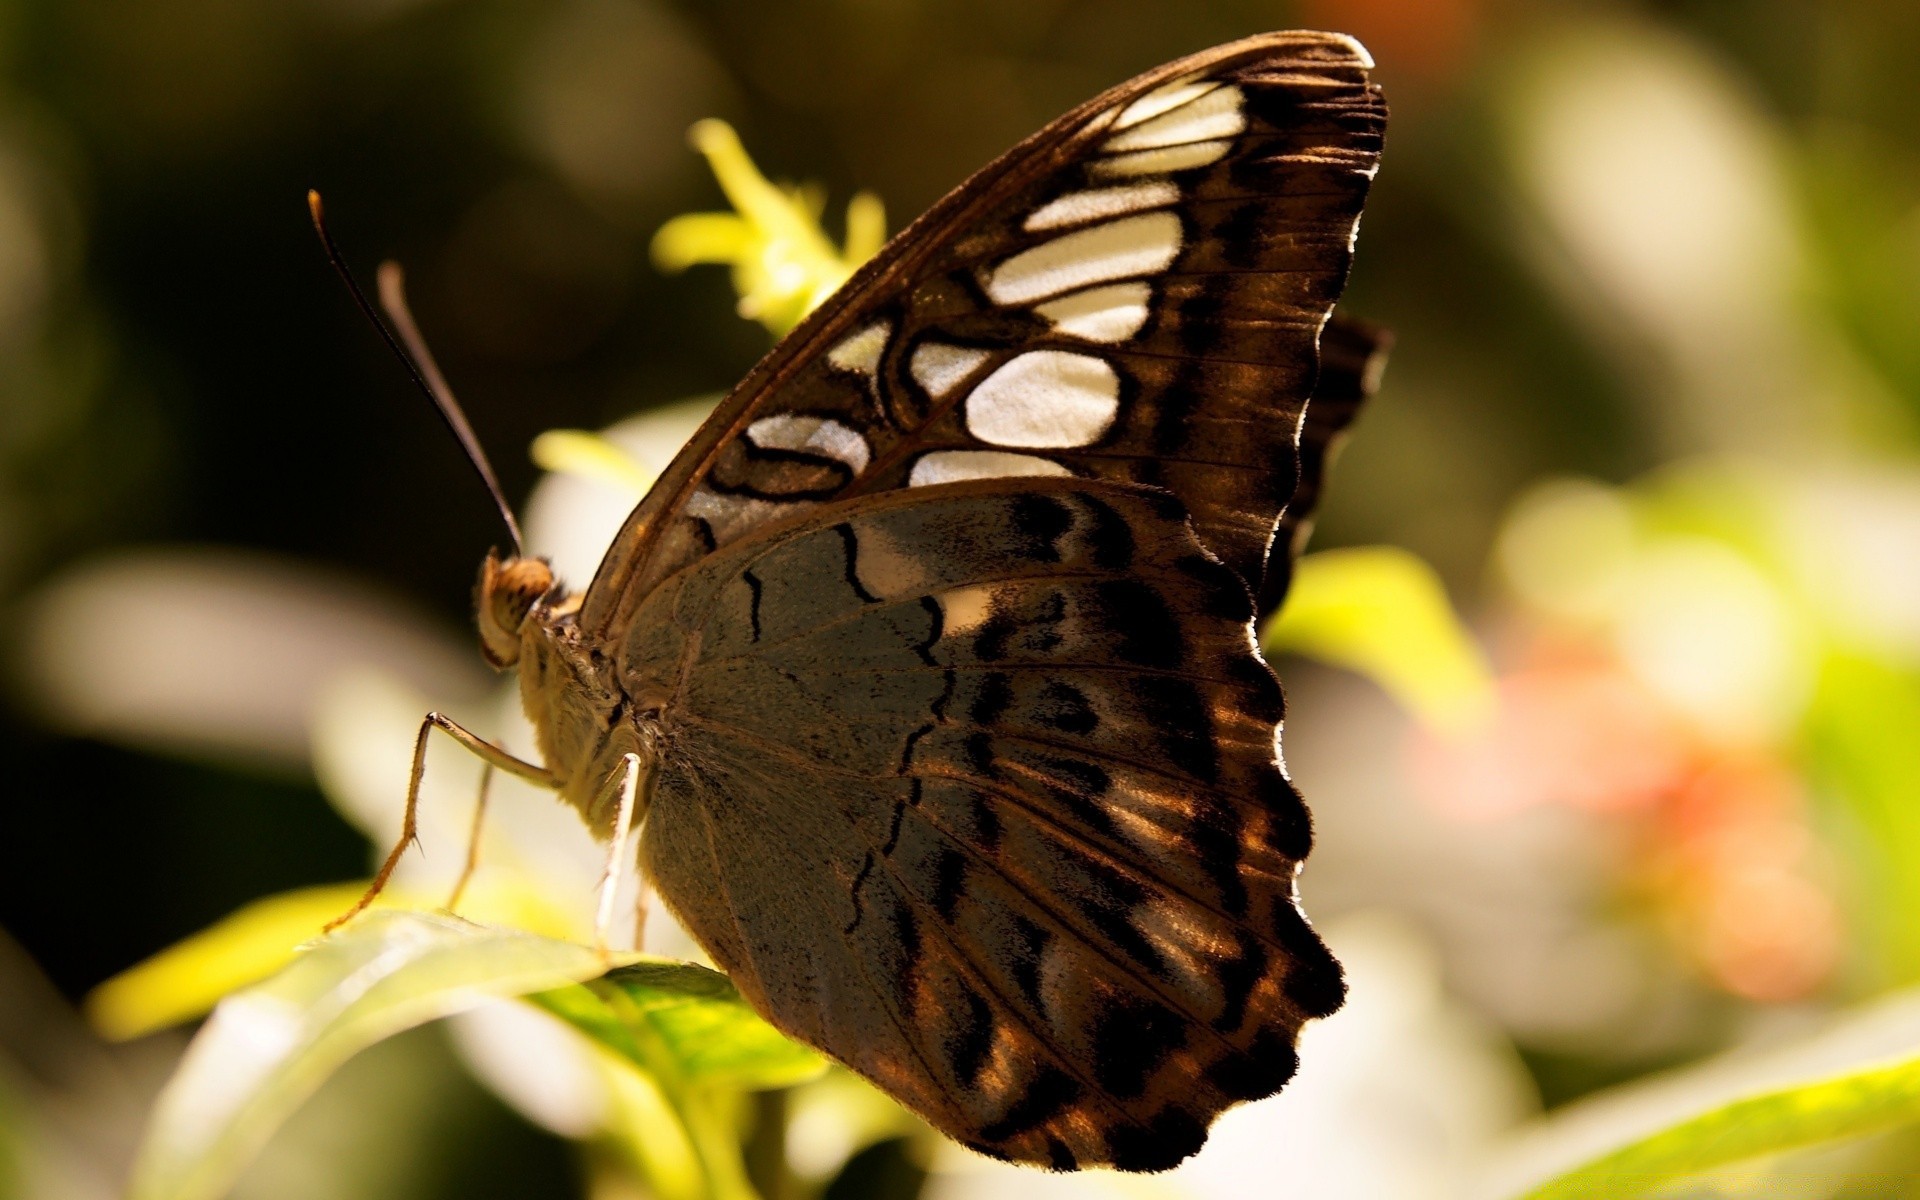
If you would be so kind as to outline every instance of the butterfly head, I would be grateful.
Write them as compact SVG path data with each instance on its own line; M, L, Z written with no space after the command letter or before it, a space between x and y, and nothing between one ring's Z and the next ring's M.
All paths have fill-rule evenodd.
M483 563L476 589L476 618L483 655L496 669L517 671L523 709L532 725L539 756L564 801L575 806L600 837L610 836L616 806L605 784L619 772L624 754L651 755L649 735L639 722L619 720L629 698L612 678L590 639L582 639L574 621L581 596L566 592L546 559L518 556L503 557L491 550Z
M547 560L514 556L503 560L491 550L482 566L476 590L476 617L483 655L498 670L514 666L521 657L524 632L536 615L554 608L564 597Z

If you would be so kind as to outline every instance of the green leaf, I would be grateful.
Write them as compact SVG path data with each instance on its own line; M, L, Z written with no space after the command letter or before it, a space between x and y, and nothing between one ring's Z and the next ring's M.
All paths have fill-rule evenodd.
M705 1182L699 1193L718 1200L751 1200L753 1194L741 1155L739 1135L725 1102L738 1091L786 1087L814 1078L826 1069L821 1057L787 1039L751 1011L725 976L692 964L655 959L631 963L589 983L546 991L529 999L575 1027L601 1047L634 1066L677 1119L692 1156L692 1172ZM641 1164L658 1191L682 1194L688 1173L658 1160ZM659 1147L646 1142L639 1148L659 1160Z
M1453 610L1439 577L1425 562L1400 548L1383 546L1333 550L1305 556L1299 562L1284 606L1261 631L1261 645L1269 652L1293 652L1368 676L1422 721L1447 733L1468 731L1490 714L1496 700L1491 675L1477 644Z
M1771 1052L1731 1056L1614 1090L1565 1109L1518 1138L1489 1173L1481 1195L1536 1200L1581 1200L1646 1195L1700 1173L1762 1156L1876 1132L1920 1120L1920 993L1906 992L1845 1018L1823 1033Z
M29 1122L25 1097L18 1094L14 1084L12 1065L0 1058L0 1200L13 1200L26 1197L27 1161L29 1153L27 1138Z
M1853 843L1849 848L1861 868L1856 913L1857 945L1873 947L1879 961L1873 964L1883 976L1905 984L1920 978L1920 838L1920 678L1920 672L1854 654L1835 653L1823 664L1817 692L1806 717L1805 734L1811 773L1832 803L1843 806Z
M366 881L288 891L249 903L217 922L99 985L85 1000L85 1014L96 1031L110 1040L130 1040L206 1014L224 996L268 977L291 961L302 944L311 940L329 920L341 915L366 892ZM403 896L392 894L381 897L384 907L407 902Z
M547 990L601 975L607 964L596 951L581 945L419 912L374 911L308 949L271 980L222 1000L196 1038L157 1104L134 1168L130 1200L208 1200L221 1194L267 1137L326 1077L359 1050L406 1029L477 1005L493 997Z
M591 982L529 997L597 1042L650 1073L683 1083L758 1090L791 1086L815 1078L826 1069L820 1056L788 1039L754 1013L725 976L694 964L651 959L623 966Z

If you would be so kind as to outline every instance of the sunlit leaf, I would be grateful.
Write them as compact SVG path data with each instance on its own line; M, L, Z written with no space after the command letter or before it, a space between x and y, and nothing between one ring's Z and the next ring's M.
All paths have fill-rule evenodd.
M1872 1133L1920 1120L1920 993L1908 992L1847 1017L1819 1035L1764 1053L1732 1056L1610 1091L1562 1110L1517 1139L1487 1177L1481 1196L1535 1200L1594 1200L1647 1194L1699 1173L1761 1156Z
M801 1177L825 1180L840 1170L854 1154L879 1142L906 1137L922 1142L930 1157L954 1152L950 1144L921 1120L862 1077L845 1070L830 1070L815 1080L787 1092L786 1106L790 1115L787 1136L787 1157Z
M610 1049L652 1073L665 1073L689 1083L721 1085L752 1090L790 1086L818 1076L826 1067L819 1055L789 1040L755 1014L724 975L692 964L649 960L622 967L592 982L540 994L531 998Z
M1456 614L1438 577L1424 561L1396 547L1366 547L1327 551L1306 556L1297 565L1285 605L1261 631L1261 644L1269 653L1290 652L1352 670L1369 677L1423 721L1449 734L1470 729L1490 715L1495 698L1491 674L1477 645Z
M635 1068L633 1062L601 1046L611 1112L612 1149L626 1158L632 1171L659 1200L708 1200L708 1171L686 1120L689 1115L683 1102L677 1106L656 1077Z
M301 945L313 939L327 922L345 912L365 892L365 881L291 891L252 902L210 926L99 985L85 1000L85 1015L98 1033L112 1040L132 1039L205 1014L224 996L266 978L290 963ZM406 897L392 891L377 901L383 908L406 904Z
M1820 681L1805 724L1812 773L1837 804L1844 804L1854 850L1865 866L1859 918L1864 927L1863 944L1876 946L1881 970L1901 983L1920 979L1920 839L1920 703L1920 673L1855 655L1833 654L1823 666Z
M308 949L272 979L221 1001L157 1102L128 1190L132 1200L209 1200L222 1192L272 1131L337 1067L361 1049L413 1026L472 1007L492 997L547 990L598 976L607 964L587 946L420 912L374 911Z
M656 476L632 456L602 435L579 430L558 429L545 432L536 437L531 447L531 458L545 471L571 474L609 484L630 494L637 501L651 485Z
M733 1092L789 1086L818 1076L826 1066L816 1054L791 1042L754 1014L724 975L691 964L648 959L626 965L588 983L546 991L530 999L579 1029L598 1045L636 1067L635 1112L656 1111L635 1139L645 1173L657 1190L682 1195L692 1177L704 1180L704 1195L720 1200L749 1200L752 1196L726 1099ZM659 1125L670 1112L678 1129L670 1138ZM681 1159L683 1143L692 1160Z
M13 1200L26 1195L26 1161L29 1153L26 1138L28 1119L24 1098L16 1094L9 1063L0 1060L0 1200Z
M317 937L328 922L344 913L365 893L366 880L294 890L253 901L219 921L99 985L85 1000L85 1015L98 1033L111 1040L129 1040L205 1015L225 996L267 978L293 960L302 946ZM463 896L462 912L482 921L551 934L565 929L539 895L516 879L482 874ZM431 910L436 901L390 884L374 903L378 909Z

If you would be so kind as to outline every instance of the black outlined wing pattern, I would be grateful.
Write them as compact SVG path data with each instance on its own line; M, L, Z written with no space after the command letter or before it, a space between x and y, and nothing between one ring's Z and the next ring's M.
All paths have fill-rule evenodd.
M1276 1091L1294 1071L1296 1030L1340 1005L1342 975L1295 905L1294 875L1311 839L1306 812L1275 759L1282 693L1252 641L1253 606L1241 581L1199 543L1178 501L1161 491L1071 478L987 480L826 505L739 538L650 593L623 648L628 694L658 697L660 761L643 844L646 868L664 897L749 998L780 1028L839 1057L954 1138L996 1156L1061 1168L1165 1169L1192 1153L1224 1107Z
M984 169L913 224L751 372L635 511L583 599L579 624L594 635L621 628L645 591L672 572L760 524L809 504L967 478L1063 474L1161 486L1187 504L1201 540L1259 594L1278 517L1295 490L1299 426L1318 373L1317 341L1347 276L1358 217L1377 164L1385 114L1364 50L1342 35L1284 32L1231 43L1147 73L1062 117Z

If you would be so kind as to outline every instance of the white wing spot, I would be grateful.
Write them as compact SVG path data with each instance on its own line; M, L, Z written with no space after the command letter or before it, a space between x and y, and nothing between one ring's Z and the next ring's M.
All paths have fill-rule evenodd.
M749 426L745 434L755 445L763 448L810 452L824 455L845 464L857 476L866 466L872 457L866 438L850 427L832 418L784 414L763 418Z
M1183 233L1179 216L1168 212L1153 212L1102 224L1051 239L1007 259L993 269L985 285L992 300L1003 305L1023 304L1096 283L1159 272L1170 265L1180 250Z
M1138 98L1121 111L1115 120L1113 127L1122 130L1132 127L1199 98L1221 86L1217 81L1198 80L1193 76L1187 76L1164 85Z
M1073 473L1061 464L1039 456L998 451L964 450L942 450L925 453L916 461L910 473L908 483L913 487L977 479L1026 476L1063 476Z
M971 374L992 355L988 351L933 341L924 341L916 346L911 356L909 369L914 380L934 399L940 398Z
M811 506L814 502L805 500L777 501L747 496L735 496L719 494L702 487L690 495L683 511L691 516L705 520L717 544L724 544L752 527L799 509Z
M840 342L827 352L828 363L843 370L856 371L870 376L876 373L880 359L891 331L890 322L880 321L865 326Z
M1102 358L1056 350L1041 350L1021 354L998 368L970 393L965 404L968 430L984 441L1003 446L1042 448L1065 448L1089 445L1110 429L1118 410L1120 381L1112 365Z
M1051 322L1057 331L1092 341L1112 344L1122 342L1137 333L1147 320L1151 287L1146 283L1137 281L1110 285L1070 294L1037 306L1036 311Z
M940 594L937 599L942 611L942 636L947 637L969 633L984 623L991 616L993 595L992 587L986 585L974 585L957 588Z
M1023 228L1030 232L1057 228L1142 210L1170 206L1179 199L1179 190L1174 184L1164 181L1151 182L1071 192L1058 197L1032 212L1023 223Z
M1093 174L1103 178L1122 178L1143 175L1164 174L1211 164L1226 156L1234 144L1229 138L1126 153L1094 161L1089 168Z
M870 594L889 599L919 594L927 588L930 563L926 556L904 546L886 533L882 523L875 522L861 529L857 539L854 568L857 579Z
M1244 96L1238 87L1225 86L1108 138L1101 148L1111 152L1145 150L1234 136L1245 130Z

